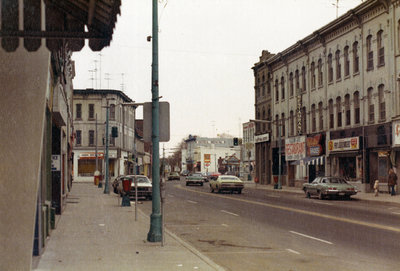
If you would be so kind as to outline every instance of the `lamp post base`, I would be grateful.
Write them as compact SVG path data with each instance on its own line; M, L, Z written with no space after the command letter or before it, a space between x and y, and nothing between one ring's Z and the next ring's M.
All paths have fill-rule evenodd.
M161 225L162 217L160 214L151 214L150 219L150 230L147 237L147 241L152 242L161 242L162 240L162 229Z

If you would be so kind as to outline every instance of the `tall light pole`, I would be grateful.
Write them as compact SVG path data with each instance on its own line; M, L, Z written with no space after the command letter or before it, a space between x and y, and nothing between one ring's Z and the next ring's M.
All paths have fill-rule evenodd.
M110 193L109 188L109 102L107 98L106 115L106 145L105 162L106 166L105 173L105 181L104 194L108 194Z
M278 121L276 124L276 126L278 130L278 155L279 159L278 164L278 184L277 189L282 189L281 180L281 153L282 149L281 142L281 124L279 120ZM256 120L250 120L250 122L261 123L274 123L272 122L274 121L254 119Z
M148 242L158 242L162 241L162 218L161 211L160 188L160 177L159 144L159 95L158 72L158 0L153 0L152 3L153 12L152 19L152 60L152 155L153 159L152 168L152 183L153 187L152 208L152 213L150 217L150 229L147 238Z

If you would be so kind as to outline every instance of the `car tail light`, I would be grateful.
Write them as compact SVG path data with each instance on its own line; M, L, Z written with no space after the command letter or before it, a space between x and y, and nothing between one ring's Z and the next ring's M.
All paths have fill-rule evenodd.
M353 188L348 188L347 190L352 191L356 190Z
M337 188L335 187L330 187L327 189L332 190L337 190Z

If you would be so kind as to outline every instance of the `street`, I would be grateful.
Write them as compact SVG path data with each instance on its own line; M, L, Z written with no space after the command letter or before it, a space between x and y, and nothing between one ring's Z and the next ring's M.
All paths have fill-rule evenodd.
M201 186L185 186L183 179L179 181L169 181L166 186L165 223L166 229L180 237L226 270L322 270L398 270L400 249L399 241L400 233L399 221L400 217L400 206L395 204L370 203L357 200L328 200L308 199L301 193L280 193L273 191L245 188L242 195L226 193L218 194L210 192L208 182ZM146 201L139 207L147 214L151 214L151 201Z

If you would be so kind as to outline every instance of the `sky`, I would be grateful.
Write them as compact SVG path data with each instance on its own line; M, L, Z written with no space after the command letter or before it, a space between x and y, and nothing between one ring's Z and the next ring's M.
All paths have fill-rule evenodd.
M167 155L184 139L190 134L205 137L216 137L221 134L228 134L235 137L242 137L242 124L254 118L254 76L251 68L257 63L263 49L273 53L279 53L335 19L336 13L340 16L361 3L361 0L258 0L159 0L159 95L170 104L170 142L160 142L160 147L165 147ZM87 45L81 52L74 53L72 57L75 62L76 75L73 82L75 89L85 88L110 89L121 90L133 100L140 103L151 101L151 79L152 45L146 38L152 35L152 0L123 0L111 44L100 52L92 52ZM142 111L138 108L138 118L142 118Z

